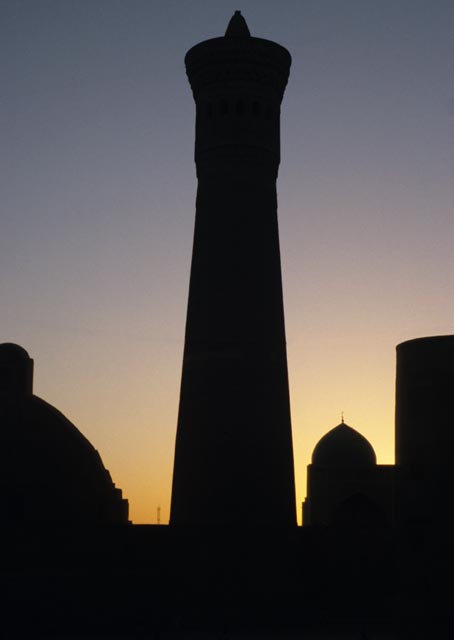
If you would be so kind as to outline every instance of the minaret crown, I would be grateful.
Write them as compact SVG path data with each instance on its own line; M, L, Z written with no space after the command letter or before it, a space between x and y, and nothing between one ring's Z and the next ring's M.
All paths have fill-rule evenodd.
M240 11L236 10L228 25L225 33L225 37L250 37L250 32L246 22Z

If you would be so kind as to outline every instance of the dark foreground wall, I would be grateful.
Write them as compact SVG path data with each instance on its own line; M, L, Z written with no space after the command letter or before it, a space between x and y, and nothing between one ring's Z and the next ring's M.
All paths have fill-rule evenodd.
M434 624L447 628L450 623L450 608L438 583L443 559L443 539L439 537L435 546L433 537L423 530L393 531L389 529L366 531L299 529L287 534L271 530L182 529L160 526L132 526L93 530L39 532L35 531L10 532L2 562L1 585L3 594L2 630L6 637L162 638L181 637L262 637L265 633L275 637L335 637L368 638L429 637Z

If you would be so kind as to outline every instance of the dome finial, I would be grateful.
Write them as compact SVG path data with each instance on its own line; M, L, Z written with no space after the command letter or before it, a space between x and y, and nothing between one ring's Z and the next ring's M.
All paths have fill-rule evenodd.
M227 29L225 33L225 37L250 37L250 32L246 22L240 11L236 10L229 23Z
M344 424L344 413L342 410L341 415L341 423Z

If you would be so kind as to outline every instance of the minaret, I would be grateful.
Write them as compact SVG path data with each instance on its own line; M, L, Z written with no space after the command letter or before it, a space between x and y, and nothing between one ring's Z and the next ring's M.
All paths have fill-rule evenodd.
M196 104L196 130L195 155L198 183L195 226L174 468L170 523L174 525L253 525L290 526L296 523L293 458L277 214L276 182L280 158L280 106L288 77L292 57L284 47L267 40L251 37L245 21L238 10L230 21L225 36L202 42L190 49L185 58L187 72Z

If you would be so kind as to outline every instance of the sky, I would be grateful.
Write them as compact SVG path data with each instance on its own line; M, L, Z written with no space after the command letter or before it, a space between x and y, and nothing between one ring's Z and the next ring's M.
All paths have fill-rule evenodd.
M0 164L0 342L18 342L35 361L35 393L61 410L98 449L115 482L130 502L130 517L136 523L152 523L168 521L195 205L196 179L193 159L195 110L183 63L185 52L197 42L222 35L233 12L241 9L253 36L274 40L289 49L293 61L281 115L281 164L278 182L279 216L298 514L306 491L306 468L317 440L342 420L370 439L380 464L394 463L395 345L416 337L454 333L454 37L454 1L448 0L243 0L241 4L227 0L0 0Z

